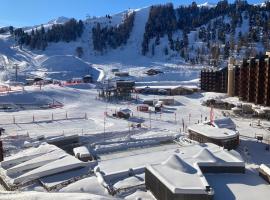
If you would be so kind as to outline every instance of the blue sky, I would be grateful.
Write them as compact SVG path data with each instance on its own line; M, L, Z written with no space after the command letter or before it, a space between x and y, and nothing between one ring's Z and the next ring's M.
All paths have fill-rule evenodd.
M94 16L102 16L108 14L113 14L125 10L129 8L138 8L156 4L171 2L175 5L185 4L189 4L193 1L183 0L0 0L0 26L5 26L9 25L18 26L24 26L35 25L45 23L52 19L56 18L60 16L71 17L78 19L85 19L87 15ZM248 0L249 3L259 3L265 0ZM207 0L198 0L197 3L203 3L207 1ZM216 0L209 0L207 2L215 3L218 1Z

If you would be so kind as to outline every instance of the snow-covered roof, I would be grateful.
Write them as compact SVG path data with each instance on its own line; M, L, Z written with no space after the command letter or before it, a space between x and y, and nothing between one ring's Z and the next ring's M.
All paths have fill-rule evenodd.
M27 170L31 170L42 166L54 161L62 158L68 155L61 149L56 149L58 150L55 150L46 154L44 154L29 160L21 163L8 169L7 168L6 174L10 176L10 175L19 173Z
M172 193L186 193L207 194L206 190L206 186L210 185L206 184L202 181L201 182L201 177L197 173L197 169L191 166L180 158L180 157L176 155L172 155L163 163L159 165L152 165L146 168L150 171L150 172L154 174L158 179L170 189Z
M119 109L119 112L126 114L129 114L133 112L129 109L127 108L126 108L124 109Z
M260 169L262 170L270 176L270 165L262 164L261 164L259 168Z
M75 156L78 154L79 154L79 157L86 157L90 156L90 153L88 149L86 148L88 147L82 146L78 147L77 147L73 149L73 152Z
M237 137L239 133L235 131L225 128L220 128L216 127L206 124L194 124L196 125L189 126L188 129L189 130L193 131L200 134L210 138L219 139L228 139Z
M195 159L196 159L197 162L216 162L218 161L216 157L206 148L202 149L199 153L192 157Z
M55 174L70 170L79 168L87 166L88 164L81 161L72 156L67 156L52 162L25 173L20 176L13 179L13 183L16 184L17 184L30 181L33 180L39 179L39 178Z
M202 149L208 149L215 157L219 164L226 165L226 163L232 165L232 164L242 166L244 163L239 154L235 150L228 151L214 144L210 143L205 144L199 145L200 144L188 146L180 149L178 145L167 145L163 147L154 147L141 150L135 150L129 153L129 152L122 153L120 156L117 154L115 158L110 153L110 157L100 161L99 164L100 169L107 175L109 175L125 171L131 168L134 169L144 168L148 165L159 164L163 162L172 155L176 154L179 157L186 162L190 163L200 162L203 157L204 159L204 153L200 156L198 156ZM209 157L208 159L207 158L210 164ZM190 166L194 166L191 163Z
M76 158L70 155L61 149L53 145L51 145L44 143L36 148L30 148L27 150L10 157L6 161L2 161L0 170L5 174L7 182L11 184L20 184L26 182L55 174L60 173L71 170L88 166L90 164L82 162Z
M234 130L236 129L236 125L235 124L232 120L231 118L227 117L226 118L222 118L216 119L211 123L216 127L221 128L225 128Z
M243 160L238 155L234 150L233 153L218 147L217 145L207 143L205 146L197 145L188 147L184 152L176 153L172 155L164 162L160 164L154 164L147 166L147 169L163 183L173 193L198 194L212 194L213 191L207 192L205 187L210 187L202 172L200 168L201 166L206 167L244 167L245 165Z
M153 85L151 86L138 86L134 88L139 89L165 89L163 90L170 89L185 88L184 86L180 85L175 86L171 85L157 86Z
M15 165L17 165L19 164L43 155L49 153L58 149L56 146L45 143L42 143L39 147L35 148L32 148L21 151L18 153L12 156L6 157L1 163L1 167L5 168L9 168Z

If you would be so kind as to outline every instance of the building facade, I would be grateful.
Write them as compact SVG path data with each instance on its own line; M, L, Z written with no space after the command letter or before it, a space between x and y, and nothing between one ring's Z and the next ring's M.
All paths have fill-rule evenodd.
M226 93L230 96L238 96L240 100L260 105L270 106L270 59L269 55L257 57L252 57L248 59L243 59L239 65L236 65L234 59L229 59L228 67L224 68L220 70L206 69L201 70L201 90L208 91Z
M234 90L234 94L230 95L231 91L227 90L228 96L238 96L240 100L245 101L259 105L270 106L270 58L267 56L263 56L256 58L253 57L247 60L243 60L239 66L234 66L232 75L233 74L234 78L231 77L231 73L228 74L228 82L234 79L234 83L228 83L228 85L233 85Z
M201 90L205 91L214 92L218 92L225 93L227 90L227 75L228 71L227 68L218 69L214 69L206 68L201 71L201 75L200 80Z

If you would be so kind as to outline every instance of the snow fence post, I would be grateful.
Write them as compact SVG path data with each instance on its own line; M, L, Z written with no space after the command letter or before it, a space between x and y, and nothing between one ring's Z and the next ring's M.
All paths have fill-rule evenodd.
M149 125L151 130L151 112L149 112L149 122L150 124Z

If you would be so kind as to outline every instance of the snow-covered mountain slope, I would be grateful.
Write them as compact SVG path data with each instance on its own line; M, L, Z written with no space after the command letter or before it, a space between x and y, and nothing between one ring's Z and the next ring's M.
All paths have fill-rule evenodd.
M111 68L117 67L120 68L133 68L134 73L140 73L142 68L153 66L163 66L172 61L167 61L165 57L156 58L146 57L141 55L141 46L146 22L148 18L150 7L126 11L113 15L110 19L106 17L94 18L88 19L84 21L85 28L82 36L75 41L67 43L66 42L50 43L45 51L37 50L30 50L28 46L23 46L21 50L12 36L8 33L0 34L0 80L4 81L14 77L15 71L13 67L15 63L19 63L19 76L21 76L21 80L30 76L47 76L58 79L68 79L72 77L82 76L84 74L89 72L89 66L99 67L105 70L105 72L109 72ZM98 22L103 26L116 26L122 23L125 14L132 11L136 12L134 24L126 45L123 45L116 49L109 49L102 54L98 52L94 51L92 40L92 29ZM42 25L46 28L49 28L54 24L66 22L67 18L62 17ZM78 58L75 51L77 47L82 47L84 52L82 58ZM28 27L24 30L30 31L34 28L38 28L41 26L36 26L34 27ZM97 73L94 69L92 73Z
M208 40L208 34L213 34L213 31L208 31L209 27L219 35L218 31L215 27L229 26L232 22L232 18L226 15L211 19L201 26L194 28L186 34L188 45L180 50L173 50L170 46L170 39L167 34L161 35L159 39L159 44L157 45L155 36L150 38L148 45L149 49L143 57L142 52L142 45L146 31L146 24L149 23L149 18L151 7L146 7L140 9L132 10L128 10L111 16L87 18L84 22L84 30L81 37L77 38L76 41L55 43L50 42L44 51L40 50L32 50L27 46L23 45L20 49L12 35L5 33L0 34L0 80L4 81L13 78L16 71L12 68L16 62L19 66L19 79L21 80L30 76L48 76L53 78L65 80L73 77L85 75L85 73L89 73L89 66L103 69L106 74L110 74L111 68L117 68L130 71L131 75L136 76L142 76L145 69L149 67L169 70L178 66L184 71L183 65L189 65L186 63L200 63L209 64L210 56L213 53L212 44L217 44L221 52L220 54L224 55L224 41L222 44L217 38ZM98 24L102 27L118 27L122 24L127 13L135 12L135 16L129 36L125 44L112 48L108 46L101 52L94 50L92 29ZM244 35L250 30L250 19L243 11L241 23L236 24L234 40L236 47L240 32ZM172 32L171 39L175 42L178 40L182 42L185 38L184 31L178 28ZM68 21L68 18L60 17L42 25L47 30L55 24L62 24ZM242 57L250 47L245 49L240 49L229 52L231 54ZM198 8L209 9L215 8L216 5L206 3L197 6ZM264 48L261 41L252 45L259 52L263 52ZM81 58L77 58L76 47L80 47L84 50ZM37 26L24 28L25 31L29 33L32 29L41 28L41 25ZM230 33L225 33L225 43L231 40ZM179 18L176 9L175 11L176 18ZM97 69L93 69L93 73L97 73Z

